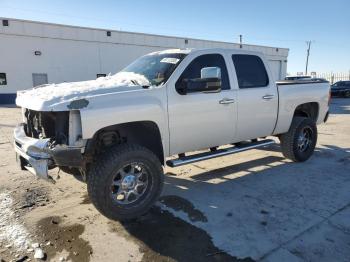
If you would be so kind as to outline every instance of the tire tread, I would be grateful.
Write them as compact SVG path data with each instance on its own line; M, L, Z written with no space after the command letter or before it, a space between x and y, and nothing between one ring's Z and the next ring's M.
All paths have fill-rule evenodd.
M280 136L281 145L281 149L284 156L289 159L295 162L300 162L304 161L310 157L303 159L299 156L298 155L295 149L296 137L295 137L297 132L301 125L302 125L306 122L311 125L312 125L316 132L315 137L315 144L317 140L317 128L315 123L311 122L312 120L309 118L297 116L293 118L290 128L288 132ZM313 153L313 148L312 151Z
M108 150L99 156L97 158L94 163L91 167L88 173L87 178L87 184L88 194L90 199L98 211L99 211L105 216L114 220L126 220L135 218L142 215L147 212L150 207L151 206L147 206L143 208L139 208L138 211L132 214L122 213L123 212L117 213L107 207L104 199L101 199L101 188L100 188L103 183L103 179L105 179L106 173L110 172L112 167L111 163L118 161L123 155L135 152L137 152L147 158L154 163L157 169L157 172L160 176L160 184L151 199L152 205L158 198L162 190L163 182L163 170L160 162L157 156L153 152L146 148L135 144L123 144L112 148Z

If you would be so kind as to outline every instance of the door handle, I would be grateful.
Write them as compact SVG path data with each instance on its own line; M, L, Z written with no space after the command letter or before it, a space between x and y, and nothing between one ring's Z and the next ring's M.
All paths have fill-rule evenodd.
M225 98L221 100L218 102L221 104L230 104L235 102L235 100L233 99Z
M274 95L268 94L269 95L265 95L261 98L265 100L270 100L274 98Z

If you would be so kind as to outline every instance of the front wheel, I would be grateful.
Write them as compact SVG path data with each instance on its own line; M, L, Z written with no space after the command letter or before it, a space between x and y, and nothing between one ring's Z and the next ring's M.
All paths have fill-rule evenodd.
M294 117L292 123L288 132L280 136L281 147L283 155L288 158L295 162L303 162L310 158L314 151L316 145L317 139L317 128L316 124L312 119L303 117Z
M163 184L163 170L159 159L149 149L136 145L124 144L111 149L96 159L96 160L89 170L87 178L87 185L89 197L94 205L102 214L111 219L116 220L126 220L136 218L146 213L158 198L161 192Z

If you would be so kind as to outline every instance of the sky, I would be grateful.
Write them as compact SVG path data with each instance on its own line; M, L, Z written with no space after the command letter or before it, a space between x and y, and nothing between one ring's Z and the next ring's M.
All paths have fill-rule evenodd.
M306 41L312 41L309 62L309 72L314 71L318 73L337 72L350 73L350 0L334 0L330 1L302 0L289 1L285 0L192 0L149 0L145 1L137 0L122 1L102 0L97 1L69 0L0 0L0 17L14 18L91 27L167 35L232 42L238 42L240 33L243 37L243 43L289 48L288 67L287 71L292 74L305 71L306 52L307 46Z

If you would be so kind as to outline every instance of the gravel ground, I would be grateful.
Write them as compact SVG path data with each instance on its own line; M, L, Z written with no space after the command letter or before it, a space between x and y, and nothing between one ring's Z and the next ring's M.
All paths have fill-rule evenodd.
M319 127L319 137L316 152L310 160L304 163L293 163L283 158L277 145L261 150L254 150L173 169L167 168L166 184L161 199L148 214L136 221L125 223L110 221L99 214L90 202L86 192L86 186L69 175L54 169L50 171L56 181L55 185L38 179L28 173L17 168L12 147L12 130L20 120L20 109L13 107L0 107L0 261L25 261L33 258L38 249L44 251L46 260L51 261L327 261L350 261L350 99L333 99L331 109L332 113L328 122Z

